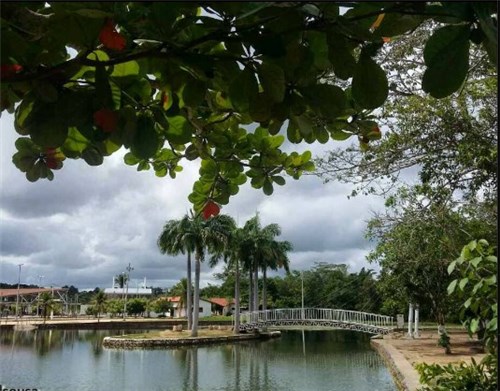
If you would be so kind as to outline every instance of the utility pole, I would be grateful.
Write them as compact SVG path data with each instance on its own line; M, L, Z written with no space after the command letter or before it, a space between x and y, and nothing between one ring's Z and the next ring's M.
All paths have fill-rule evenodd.
M123 319L125 322L126 314L127 301L128 289L128 285L129 281L130 273L135 268L131 267L130 261L126 269L127 271L126 277L127 276L126 282L126 286L124 304L123 315Z
M18 276L17 294L16 299L16 319L20 318L19 317L19 307L20 289L20 285L21 271L21 267L24 265L22 264L18 264L19 269Z

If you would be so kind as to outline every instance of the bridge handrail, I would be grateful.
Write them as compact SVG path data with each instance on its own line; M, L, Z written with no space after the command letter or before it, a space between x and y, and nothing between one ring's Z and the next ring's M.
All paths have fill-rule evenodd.
M394 318L390 316L365 312L341 309L321 308L288 308L284 309L274 309L263 311L259 311L245 312L241 314L240 321L243 324L249 323L253 324L266 323L273 323L273 321L295 321L299 320L322 321L332 321L346 323L374 326L384 328L394 328Z

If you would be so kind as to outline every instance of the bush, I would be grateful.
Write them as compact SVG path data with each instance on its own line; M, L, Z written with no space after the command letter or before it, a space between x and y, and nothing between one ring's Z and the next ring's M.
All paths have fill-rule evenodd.
M417 364L416 368L420 375L420 382L425 385L419 391L498 391L497 374L497 360L495 356L489 355L478 364L473 358L471 364L460 363L459 365L450 364L443 366L436 364Z

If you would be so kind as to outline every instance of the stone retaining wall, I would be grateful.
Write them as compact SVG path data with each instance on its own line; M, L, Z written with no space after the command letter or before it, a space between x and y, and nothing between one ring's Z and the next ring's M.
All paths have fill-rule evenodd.
M262 333L254 333L225 336L208 337L184 338L173 339L161 338L150 338L138 339L119 337L105 337L103 341L103 347L110 348L130 349L141 348L164 348L191 345L198 345L220 343L227 343L236 342L244 340L261 339L266 339L278 337L282 334L278 331L272 331L274 332Z
M416 391L420 386L419 377L417 372L413 367L410 362L406 359L402 353L392 346L384 341L379 339L371 339L371 345L381 356L389 370L393 378L397 388L401 391Z

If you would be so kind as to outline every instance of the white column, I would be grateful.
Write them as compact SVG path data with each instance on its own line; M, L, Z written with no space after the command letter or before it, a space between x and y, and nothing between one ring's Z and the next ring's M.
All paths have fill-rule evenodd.
M415 304L414 313L414 331L413 336L417 338L419 337L419 332L418 328L419 324L419 304Z
M413 316L414 312L413 307L413 303L409 303L408 323L408 335L406 335L410 338L413 338L412 330Z

